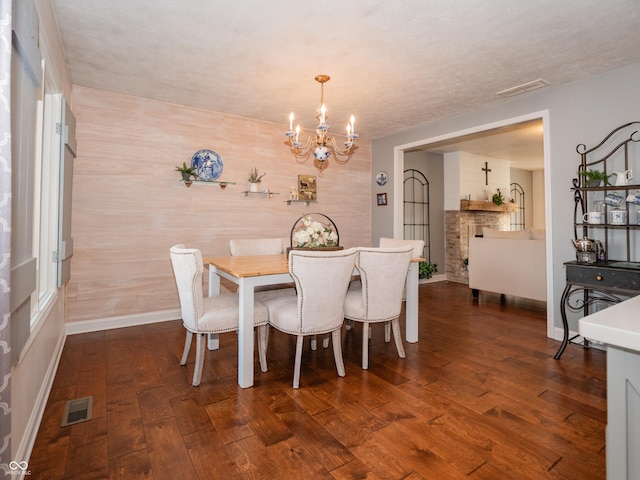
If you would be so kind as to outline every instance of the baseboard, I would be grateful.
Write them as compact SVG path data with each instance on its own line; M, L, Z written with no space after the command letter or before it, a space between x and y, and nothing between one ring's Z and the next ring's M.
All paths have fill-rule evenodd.
M446 275L444 274L439 274L435 275L431 275L433 276L429 279L423 278L424 279L419 279L419 284L433 283L437 282L446 281Z
M100 331L161 322L180 319L182 314L179 309L170 310L137 314L106 318L66 323L65 328L66 334L70 335Z
M39 391L32 411L26 426L24 434L15 454L15 459L29 459L33 448L48 399L55 377L66 339L66 334L63 333L60 337L54 350L51 361L44 377L43 382ZM26 472L22 471L22 476L17 478L23 478Z

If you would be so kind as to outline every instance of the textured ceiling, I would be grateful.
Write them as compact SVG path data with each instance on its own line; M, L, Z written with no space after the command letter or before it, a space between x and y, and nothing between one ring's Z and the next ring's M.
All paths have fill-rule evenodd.
M427 151L440 154L450 152L462 151L482 156L500 159L509 161L512 167L528 170L544 170L543 121L538 119L467 135L425 145L411 149L417 151Z
M313 76L322 73L332 76L324 91L332 132L342 132L351 112L356 116L356 131L368 141L434 120L504 101L496 92L540 78L556 86L640 61L640 0L357 0L317 0L311 3L292 0L135 0L53 0L72 83L80 85L280 123L285 127L292 110L303 128L315 127L320 89Z

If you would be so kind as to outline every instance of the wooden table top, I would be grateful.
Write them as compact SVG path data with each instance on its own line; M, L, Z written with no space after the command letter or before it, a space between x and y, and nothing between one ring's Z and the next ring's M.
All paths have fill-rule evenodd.
M255 276L259 276L288 273L288 257L284 254L278 255L240 256L210 257L204 259L204 263L212 265L225 272L238 278Z
M202 258L205 264L213 265L217 268L238 278L288 273L288 258L286 254L278 255L240 256L210 257ZM424 261L424 258L412 258L411 262L417 262Z

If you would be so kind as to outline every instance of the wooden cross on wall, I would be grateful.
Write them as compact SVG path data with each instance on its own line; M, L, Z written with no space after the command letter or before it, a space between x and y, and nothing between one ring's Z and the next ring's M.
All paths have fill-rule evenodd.
M485 172L486 179L485 181L485 185L488 185L488 173L492 171L492 170L488 168L488 162L485 162L485 167L481 169L481 170Z

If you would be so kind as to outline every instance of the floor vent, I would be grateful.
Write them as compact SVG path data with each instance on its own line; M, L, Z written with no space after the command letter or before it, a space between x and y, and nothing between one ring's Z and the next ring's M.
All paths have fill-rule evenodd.
M92 405L93 397L91 396L81 398L67 401L65 407L61 426L67 426L90 420L92 416Z

